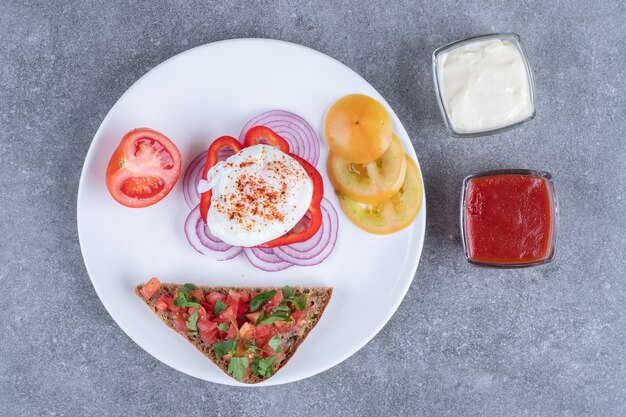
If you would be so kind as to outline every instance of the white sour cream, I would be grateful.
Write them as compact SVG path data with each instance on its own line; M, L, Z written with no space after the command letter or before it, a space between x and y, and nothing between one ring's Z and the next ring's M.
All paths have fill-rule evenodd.
M457 133L475 133L499 128L511 125L526 119L534 112L525 61L519 49L509 41L498 39L490 39L473 42L440 54L437 58L437 75L442 101L450 123Z

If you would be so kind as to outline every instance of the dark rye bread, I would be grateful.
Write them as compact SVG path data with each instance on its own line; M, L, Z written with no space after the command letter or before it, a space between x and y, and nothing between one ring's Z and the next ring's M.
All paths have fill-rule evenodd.
M316 326L324 311L332 295L333 289L324 287L315 287L311 288L301 287L293 287L298 295L304 293L308 294L308 303L312 306L309 320L297 331L288 332L277 335L283 340L285 348L282 360L273 364L274 374L288 362L301 344L307 337L311 330ZM156 310L156 302L163 293L167 293L175 297L180 284L162 283L161 289L148 300L143 297L139 291L144 285L136 285L135 292L153 311L167 325L190 342L201 352L215 363L221 369L228 374L227 370L229 361L218 357L211 346L206 345L199 337L181 333L175 327L170 312L161 313ZM229 290L240 291L245 290L249 292L261 292L282 289L278 287L220 287L198 286L206 294L214 291L227 294ZM248 384L258 383L270 378L251 373L241 381Z

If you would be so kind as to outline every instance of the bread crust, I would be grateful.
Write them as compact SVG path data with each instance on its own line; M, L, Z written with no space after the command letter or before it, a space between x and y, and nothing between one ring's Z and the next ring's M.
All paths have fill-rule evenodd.
M297 294L305 293L310 294L307 301L311 306L311 318L307 320L298 331L292 331L276 335L281 338L286 346L283 357L280 362L275 362L272 366L275 374L288 362L319 321L332 296L333 289L328 287L293 287ZM150 299L146 300L139 291L144 285L140 284L135 287L135 292L167 326L186 339L223 371L230 376L227 372L229 361L218 357L211 346L207 346L198 335L195 336L179 332L176 328L169 312L161 313L156 308L157 299L164 293L174 296L181 284L169 283L161 283L161 288ZM214 291L227 295L229 291L237 291L260 292L283 289L279 287L238 287L196 286L207 294ZM248 384L256 384L272 377L264 377L250 372L241 382Z

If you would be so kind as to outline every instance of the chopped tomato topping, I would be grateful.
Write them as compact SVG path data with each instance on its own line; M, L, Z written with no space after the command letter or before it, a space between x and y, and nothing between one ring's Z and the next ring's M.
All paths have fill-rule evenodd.
M257 312L245 314L246 318L251 322L255 324L258 319L261 313L261 311L257 311Z
M265 307L266 312L268 312L273 308L278 306L282 300L284 298L281 290L277 290L275 294L272 299L267 302L264 307Z
M234 325L233 327L232 322L229 326L226 337L226 339L235 339L237 336L237 329Z
M293 322L275 321L273 324L275 328L279 333L283 333L291 330L294 324Z
M241 337L246 339L249 340L253 340L255 335L255 325L250 323L251 322L247 322L243 324L243 325L240 329L240 333Z
M207 318L207 314L205 309L203 309L205 308L201 306L199 307L189 307L187 311L187 312L190 316L195 310L197 308L199 309L198 314L198 320L206 320Z
M201 340L208 345L210 345L216 341L218 332L217 324L208 320L200 320L197 322L197 326L200 333Z
M158 302L157 300L156 306L157 310L162 313L172 307L173 303L173 297L168 294L165 293L160 296Z
M204 294L202 289L198 288L197 288L191 291L191 297L194 297L200 301L202 301L204 298Z
M151 298L154 294L160 290L161 286L161 283L155 276L148 281L148 283L143 286L140 290L140 292L145 299L147 300Z
M212 292L206 296L207 302L214 305L216 304L217 300L225 300L226 296L224 294L217 292Z
M294 321L295 325L300 325L305 318L307 317L309 309L301 310L303 311L296 310L292 313L291 317Z
M271 299L261 303L261 307L254 312L250 312L250 303L260 293L243 291L230 291L226 294L215 292L205 294L201 287L190 290L179 286L172 294L165 292L159 295L156 304L157 310L162 313L169 312L175 329L183 334L197 336L211 349L219 349L213 344L230 340L237 340L235 352L225 352L222 358L229 361L231 357L249 357L249 362L245 372L249 374L251 365L256 358L266 358L275 355L274 361L280 361L284 356L284 343L280 343L279 349L273 336L298 329L309 313L310 307L302 311L297 310L293 302L285 300L282 290L276 290ZM140 291L143 297L153 297L161 287L160 281L153 277ZM180 304L184 307L174 305L174 298L178 297L180 291L185 292L189 304ZM276 321L269 320L269 324L256 324L259 318L272 318ZM218 314L213 313L219 300L225 305L219 305ZM289 289L289 297L294 293L294 289ZM197 298L200 302L200 306L194 304ZM279 321L286 318L290 321ZM267 294L262 299L266 300Z
M239 294L240 301L243 303L249 303L251 299L250 295L247 291L243 290L245 291L240 291Z

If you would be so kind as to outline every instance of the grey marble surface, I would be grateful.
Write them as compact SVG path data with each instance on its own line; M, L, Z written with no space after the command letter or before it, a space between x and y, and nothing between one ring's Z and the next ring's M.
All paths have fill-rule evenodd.
M379 416L384 415L487 416L626 416L626 22L624 2L557 1L553 2L443 1L404 1L363 4L357 1L301 2L273 1L229 2L162 0L142 3L3 0L0 6L0 283L3 295L0 310L0 416L209 415ZM271 388L236 389L200 381L170 369L143 351L118 328L95 295L82 261L76 230L76 193L83 160L97 127L117 98L145 72L180 51L209 42L236 37L268 37L304 44L344 62L366 78L386 97L410 133L424 171L429 213L423 258L406 298L385 328L364 349L331 370L297 383ZM463 176L480 170L519 166L553 172L562 211L557 260L547 266L522 270L475 269L462 259L457 218L458 189ZM430 55L436 47L459 38L493 31L517 32L525 43L536 76L538 117L532 124L496 137L461 141L448 136L437 109L430 72Z

